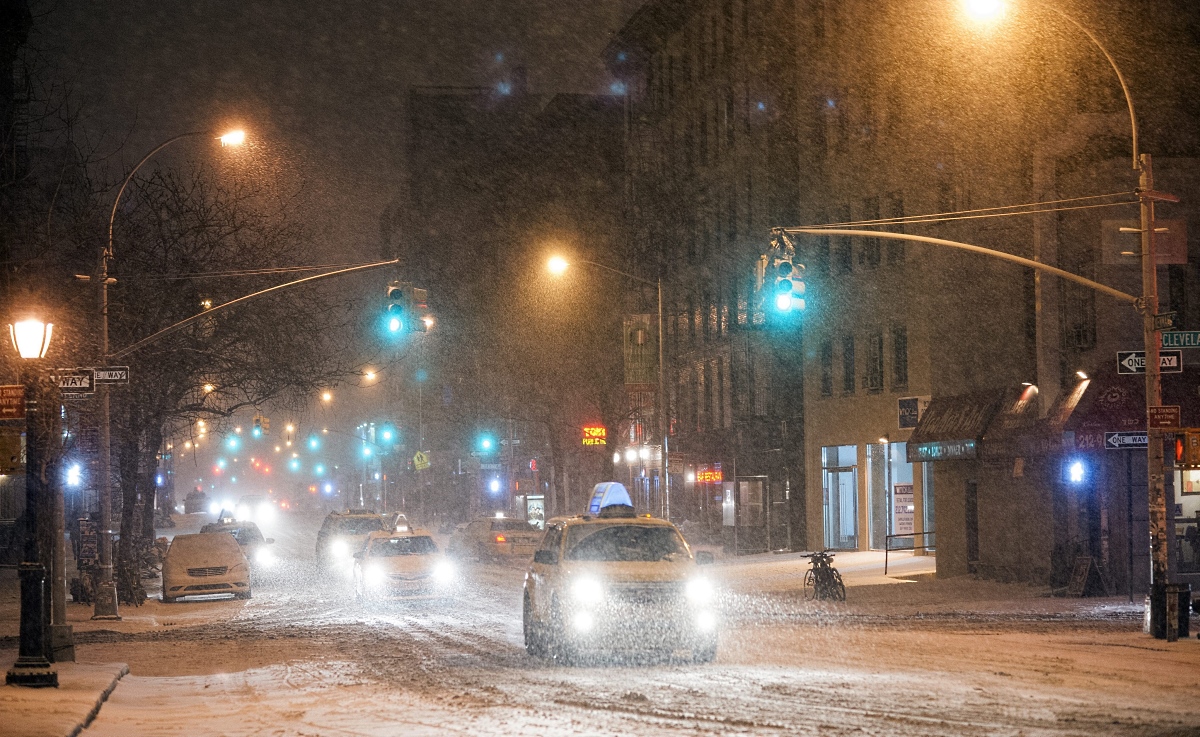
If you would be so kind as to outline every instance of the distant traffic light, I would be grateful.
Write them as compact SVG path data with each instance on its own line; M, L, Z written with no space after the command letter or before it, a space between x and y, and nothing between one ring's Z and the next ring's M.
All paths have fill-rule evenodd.
M400 282L390 282L386 289L385 326L388 332L393 334L403 332L406 325L405 302L406 298L404 287Z
M775 313L782 314L803 311L806 306L805 297L805 266L796 260L796 250L794 244L781 229L776 229L773 234L769 251L760 257L756 270L756 283L763 292L769 281L771 289L770 295L762 295L765 299L769 299Z
M386 291L385 326L388 333L395 334L410 332L427 332L432 320L428 313L428 293L426 289L413 287L411 284L394 281L388 284Z
M489 454L495 452L499 448L494 436L489 433L481 433L476 440L476 450L482 454Z

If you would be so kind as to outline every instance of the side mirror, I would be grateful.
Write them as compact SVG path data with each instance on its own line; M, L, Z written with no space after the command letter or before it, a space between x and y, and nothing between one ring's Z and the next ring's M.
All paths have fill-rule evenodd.
M275 539L273 538L266 538L265 541L266 544L273 544L275 543Z
M557 565L558 561L558 553L552 550L537 550L534 555L534 562L537 563L547 565Z
M360 551L353 553L353 557L356 559L361 560L364 554Z
M697 565L710 565L714 563L714 554L710 551L697 551L695 554L695 560Z

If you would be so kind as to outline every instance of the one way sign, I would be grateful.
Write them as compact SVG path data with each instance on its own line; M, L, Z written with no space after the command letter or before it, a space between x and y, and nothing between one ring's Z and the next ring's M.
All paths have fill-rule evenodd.
M1118 374L1144 374L1146 360L1144 351L1117 351ZM1182 350L1160 350L1159 357L1160 372L1165 373L1181 373L1183 368L1182 355Z
M95 372L89 368L78 368L76 369L59 369L55 374L54 378L60 389L65 393L86 394L95 393Z
M1105 432L1105 449L1110 450L1137 449L1144 449L1148 447L1147 434L1145 431L1135 431L1131 432Z

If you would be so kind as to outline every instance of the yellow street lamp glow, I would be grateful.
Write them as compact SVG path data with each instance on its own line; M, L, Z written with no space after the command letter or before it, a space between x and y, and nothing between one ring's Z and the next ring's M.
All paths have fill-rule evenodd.
M328 391L323 392L321 397L324 402L330 402L332 399L332 393Z
M295 428L293 424L288 424L285 429L289 433L290 433L294 432Z
M206 393L210 393L215 390L215 386L210 383L206 383L203 387L203 391Z
M548 268L551 273L556 276L562 275L567 269L569 265L565 259L559 256L553 256L548 263Z
M1004 0L964 0L963 8L968 17L977 22L993 22L998 20L1005 14L1006 6Z
M235 146L243 144L245 140L245 132L242 130L233 130L219 137L219 140L222 146Z
M53 324L31 318L10 324L10 336L12 343L22 359L37 359L44 358L48 349L52 334Z
M426 329L432 328L434 324L434 318L431 316L425 316L422 321Z
M365 380L372 381L376 378L375 372L371 371L367 371L364 376Z

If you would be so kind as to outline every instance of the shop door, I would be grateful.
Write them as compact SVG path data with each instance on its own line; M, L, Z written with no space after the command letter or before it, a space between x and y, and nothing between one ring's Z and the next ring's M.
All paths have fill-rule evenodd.
M829 446L822 448L825 547L832 549L858 549L857 445Z

